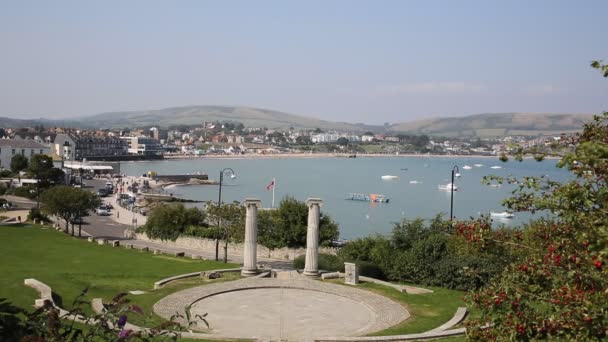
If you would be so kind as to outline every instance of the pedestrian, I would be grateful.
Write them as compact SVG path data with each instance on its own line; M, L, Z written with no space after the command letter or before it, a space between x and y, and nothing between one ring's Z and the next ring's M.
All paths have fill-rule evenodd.
M18 216L18 222L21 223L21 216Z

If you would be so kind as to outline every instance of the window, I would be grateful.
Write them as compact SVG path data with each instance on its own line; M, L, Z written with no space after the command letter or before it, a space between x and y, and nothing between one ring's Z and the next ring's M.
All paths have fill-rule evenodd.
M16 151L15 149L12 149L12 155L15 155Z
M43 154L43 149L40 149L40 154Z
M34 153L34 149L31 149L30 154L32 156L33 156L35 152Z
M21 154L25 156L25 149L22 149L21 152Z

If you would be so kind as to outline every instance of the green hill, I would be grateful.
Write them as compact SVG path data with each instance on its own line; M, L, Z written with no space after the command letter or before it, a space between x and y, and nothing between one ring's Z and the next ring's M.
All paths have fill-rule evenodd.
M107 128L148 126L155 125L163 127L182 124L187 125L201 124L205 121L237 121L242 123L247 127L265 127L273 129L278 128L286 129L290 127L299 128L315 128L358 131L362 129L349 123L327 121L308 117L295 115L277 111L247 107L213 106L187 106L185 107L175 107L157 110L121 112L102 113L80 119L82 123L90 127L102 127Z
M591 119L593 115L583 114L542 114L520 113L493 113L491 114L481 114L459 117L427 119L405 123L394 124L388 127L388 131L413 134L423 134L439 136L464 136L495 137L511 135L551 135L581 131L583 124Z

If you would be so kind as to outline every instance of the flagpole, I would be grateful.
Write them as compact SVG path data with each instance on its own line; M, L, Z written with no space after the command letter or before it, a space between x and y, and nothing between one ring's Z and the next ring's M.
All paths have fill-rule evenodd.
M273 178L273 182L272 195L272 208L274 208L275 200L275 192L276 184L276 180L277 179Z

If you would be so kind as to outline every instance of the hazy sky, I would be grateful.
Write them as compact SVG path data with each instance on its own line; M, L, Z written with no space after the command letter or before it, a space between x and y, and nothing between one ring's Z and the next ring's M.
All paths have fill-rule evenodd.
M511 0L455 1L336 1L332 0L310 1L53 1L1 0L0 8L0 116L61 118L110 111L150 109L197 104L254 106L332 120L373 123L399 122L432 116L453 116L490 112L530 112L595 113L608 109L608 82L588 66L592 59L608 59L608 31L604 17L608 11L608 1L515 1Z

